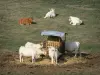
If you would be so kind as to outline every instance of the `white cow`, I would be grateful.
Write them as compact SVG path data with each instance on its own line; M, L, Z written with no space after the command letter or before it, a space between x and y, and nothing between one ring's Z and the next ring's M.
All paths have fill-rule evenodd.
M57 65L58 59L58 58L61 54L58 50L58 49L52 46L51 46L48 48L49 52L49 57L51 58L51 62L53 65L54 61L55 61Z
M19 49L19 54L20 62L23 62L23 56L29 57L30 55L32 58L32 64L34 59L35 61L35 57L36 51L32 49L34 48L29 47L31 48L27 48L23 46L22 45Z
M31 42L27 42L25 45L25 47L31 47L35 44Z
M55 11L55 9L51 8L49 12L48 11L44 18L48 18L47 17L51 18L56 16Z
M80 20L80 18L72 16L70 16L69 19L70 24L74 26L77 25L81 25L82 24L82 20Z
M79 52L80 56L81 56L81 53L79 47L80 49L80 42L76 42L78 41L74 42L65 42L65 50L69 52L75 52L75 58Z
M25 47L33 47L41 49L41 48L44 46L40 44L36 44L31 42L27 42L25 45Z
M34 47L29 47L21 46L19 49L19 54L20 62L23 62L23 56L30 57L31 55L32 59L32 64L34 59L35 62L35 58L40 55L42 54L45 55L46 54L45 51L42 50Z

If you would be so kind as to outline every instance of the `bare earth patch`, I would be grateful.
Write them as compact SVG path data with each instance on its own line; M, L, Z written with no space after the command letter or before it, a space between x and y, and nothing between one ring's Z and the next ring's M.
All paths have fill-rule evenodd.
M76 72L74 73L85 72L90 72L94 71L92 72L96 73L100 72L98 69L100 69L100 53L96 53L85 56L80 58L81 57L76 58L72 57L68 57L68 59L66 55L65 58L65 60L59 60L58 64L56 65L51 64L50 59L46 58L42 59L37 59L35 63L31 63L31 58L25 58L24 62L22 63L19 62L19 60L18 53L16 52L10 52L4 51L6 52L0 52L0 74L4 74L2 75L8 74L12 74L17 75L15 74L23 75L28 74L26 75L35 74L44 74L42 75L48 74L52 74L54 72L55 74L59 73L63 73L61 72L65 73L68 72L66 73L71 73Z

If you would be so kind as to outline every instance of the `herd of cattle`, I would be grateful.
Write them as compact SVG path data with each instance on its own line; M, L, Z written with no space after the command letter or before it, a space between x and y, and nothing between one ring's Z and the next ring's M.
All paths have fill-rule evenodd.
M55 60L56 64L57 64L58 58L61 54L62 55L62 53L60 53L58 49L52 46L48 46L48 50L44 50L43 48L43 44L35 44L31 42L28 42L24 45L26 46L21 46L19 49L19 54L20 62L23 62L23 56L27 56L25 57L30 56L32 57L32 62L34 62L36 58L41 56L39 55L46 55L44 56L48 55L51 59L51 63L53 64ZM80 42L65 42L65 51L71 52L75 51L75 58L79 52L80 55L81 57L81 53L79 48L80 46ZM73 25L73 26L77 25L81 25L83 22L80 18L72 16L69 16L69 24ZM33 23L34 22L36 21L32 18L22 18L19 20L19 24L22 25L29 25ZM51 8L53 9L50 9L50 11L46 13L47 14L43 17L45 18L52 18L56 17L55 9Z
M83 22L80 18L72 16L69 16L69 22L71 23L68 23L74 26L75 25L81 25ZM33 23L36 23L34 19L32 18L22 18L19 20L19 24L22 25L29 25ZM56 17L55 9L51 8L49 12L47 12L44 18L52 18Z
M58 61L58 57L63 54L59 52L58 48L52 46L48 46L48 50L46 50L43 48L43 44L41 43L42 44L37 44L30 42L28 42L24 45L26 46L21 46L19 49L19 56L20 62L23 62L23 57L25 56L26 57L30 57L28 56L32 57L32 63L35 62L35 59L39 58L41 55L48 56L51 58L51 62L53 65L55 61L57 65ZM75 58L79 52L81 57L81 53L79 47L80 47L80 43L78 42L66 42L65 45L65 50L69 52L71 52L75 51Z

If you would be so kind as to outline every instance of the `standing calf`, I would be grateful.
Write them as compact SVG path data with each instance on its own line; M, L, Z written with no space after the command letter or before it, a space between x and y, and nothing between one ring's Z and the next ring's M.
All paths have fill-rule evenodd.
M53 65L54 61L55 61L57 65L58 59L58 58L61 54L58 50L58 49L52 46L51 46L48 48L49 52L49 57L51 58L51 62Z

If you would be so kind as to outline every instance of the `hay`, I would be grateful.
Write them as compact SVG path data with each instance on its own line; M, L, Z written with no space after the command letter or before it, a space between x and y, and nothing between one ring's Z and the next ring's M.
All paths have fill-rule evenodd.
M23 62L20 62L19 59L14 59L16 60L12 62L15 62L17 64L21 64L34 65L50 65L51 63L52 62L48 59L42 59L40 58L36 60L36 61L32 63L31 60L31 58L25 58Z
M34 65L51 65L51 60L49 59L37 59L36 62L32 63L31 60L31 58L28 58L23 60L25 61L20 63L19 60L20 59L15 59L14 63L15 62L17 64L21 64ZM63 62L59 61L58 64L61 65L59 64L63 65L61 64L65 65L69 65L81 63L86 63L88 61L84 58L80 57L77 58L73 57L72 58L68 58L67 61L61 61Z
M88 61L84 58L80 57L79 58L71 57L73 58L69 58L67 62L64 62L64 64L68 65L72 64L85 63Z
M9 62L10 61L12 63L21 64L32 65L51 65L51 60L49 58L45 57L44 58L38 57L34 63L32 63L31 57L24 57L24 62L22 62L20 63L19 56L16 54L12 54L15 56L10 56ZM87 59L82 57L74 58L76 57L69 57L65 55L64 58L66 60L59 60L58 63L60 65L69 65L81 63L86 63L87 61ZM12 55L11 53L10 55ZM12 59L14 60L11 60Z

